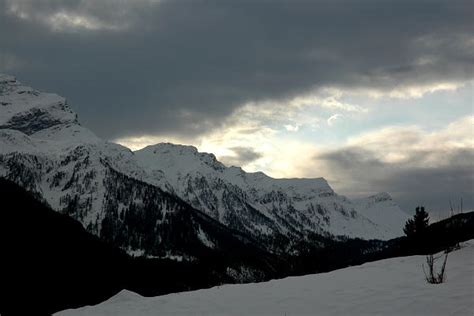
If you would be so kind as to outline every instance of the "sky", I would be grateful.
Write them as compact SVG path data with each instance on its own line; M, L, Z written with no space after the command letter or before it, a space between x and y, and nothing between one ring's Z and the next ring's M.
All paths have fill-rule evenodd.
M400 0L323 1L295 0L223 0L217 1L181 0L0 0L0 72L14 75L20 80L40 90L52 91L66 97L83 124L102 137L134 149L165 141L194 145L201 151L213 152L224 164L241 166L247 171L263 171L273 177L325 177L337 192L352 197L366 196L381 191L389 192L405 211L412 212L417 205L424 204L438 218L448 213L450 200L458 208L462 197L464 210L474 209L474 107L473 102L474 68L474 1Z

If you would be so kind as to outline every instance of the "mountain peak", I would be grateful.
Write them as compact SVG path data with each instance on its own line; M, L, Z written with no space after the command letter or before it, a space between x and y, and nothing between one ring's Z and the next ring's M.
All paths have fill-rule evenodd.
M378 193L368 197L368 199L372 200L375 202L392 201L393 199L389 193L385 192L380 192Z
M152 151L156 154L171 153L182 155L189 154L194 154L198 153L198 151L196 147L189 145L184 145L171 143L167 142L162 142L164 143L160 143L152 145L147 146L141 150Z
M182 171L198 170L202 170L209 168L215 171L223 171L226 167L220 162L219 162L214 154L203 152L199 152L197 148L193 146L168 143L160 143L148 146L135 152L138 159L143 163L145 167L147 166L153 167L157 165L171 167L173 166Z
M0 129L11 129L20 131L28 135L62 124L78 124L77 116L68 106L65 98L55 94L41 92L19 82L15 77L3 74L0 74Z

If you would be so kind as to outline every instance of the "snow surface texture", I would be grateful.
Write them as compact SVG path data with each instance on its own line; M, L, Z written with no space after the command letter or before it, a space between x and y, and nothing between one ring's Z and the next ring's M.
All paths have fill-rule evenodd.
M117 190L111 192L110 184L118 180L111 176L112 170L133 179L150 184L177 196L221 223L255 238L265 244L275 236L284 236L289 240L287 246L305 239L311 233L338 235L371 239L387 239L403 235L402 228L408 217L386 193L358 201L353 201L334 192L325 179L274 179L260 172L248 173L237 167L226 167L211 154L197 152L195 147L170 144L159 144L134 152L122 146L104 141L82 126L64 98L57 95L38 91L22 84L13 77L0 74L0 175L16 182L45 199L55 211L66 212L79 221L92 233L101 235L103 221L106 216L106 211L124 213L131 203L142 206L144 197L138 194L126 205L117 201ZM202 245L211 248L214 244L203 231L195 231ZM128 253L135 254L144 253L140 247L135 246ZM169 211L165 202L161 211L165 214Z
M463 245L461 249L449 254L447 266L447 282L439 285L426 284L421 265L426 262L424 256L405 257L383 260L338 270L328 273L289 278L262 283L239 285L227 285L204 290L147 298L125 290L108 300L96 306L64 311L57 314L66 316L93 315L260 315L444 315L473 315L474 307L474 239Z

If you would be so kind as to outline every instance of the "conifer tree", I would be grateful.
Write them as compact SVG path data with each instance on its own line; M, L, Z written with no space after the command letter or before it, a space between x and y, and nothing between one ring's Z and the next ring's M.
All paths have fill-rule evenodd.
M429 214L424 210L426 209L422 206L416 208L416 212L413 218L414 219L409 219L406 223L404 229L405 234L409 237L415 236L420 234L421 233L428 227L429 221Z

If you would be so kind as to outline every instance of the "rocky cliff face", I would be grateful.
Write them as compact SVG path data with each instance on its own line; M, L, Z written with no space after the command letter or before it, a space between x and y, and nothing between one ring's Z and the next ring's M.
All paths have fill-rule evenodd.
M71 123L72 124L77 124L77 115L69 108L65 99L55 94L43 93L23 85L13 77L4 75L0 75L0 93L1 99L0 104L1 108L0 125L0 129L11 129L21 131L27 135L31 135L39 131L44 130L59 125Z

